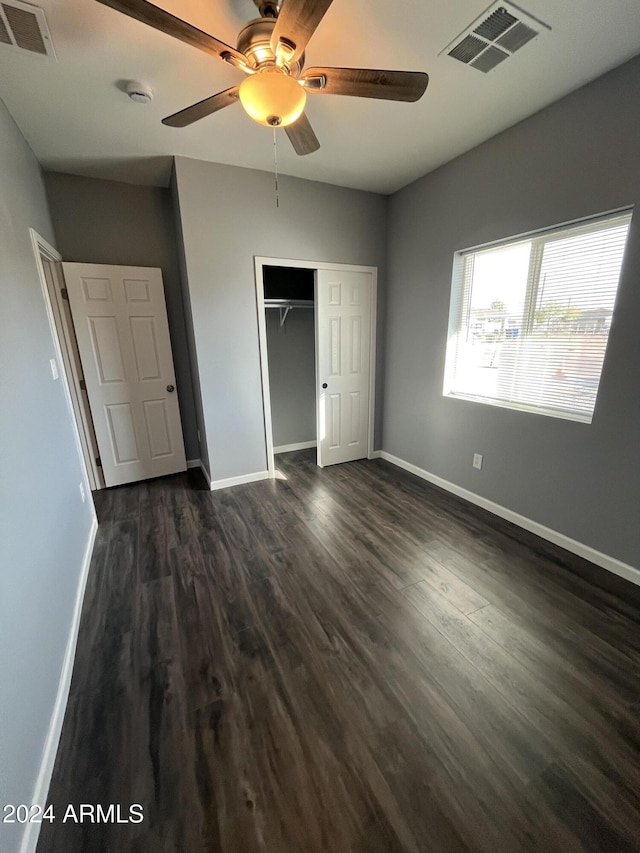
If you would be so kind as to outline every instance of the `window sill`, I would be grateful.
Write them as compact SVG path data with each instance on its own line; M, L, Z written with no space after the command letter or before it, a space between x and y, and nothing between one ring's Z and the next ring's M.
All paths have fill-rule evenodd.
M531 406L524 404L472 395L453 392L443 392L443 397L450 399L487 405L527 413L539 415L586 424L591 424L593 419L593 415L585 412L576 412Z

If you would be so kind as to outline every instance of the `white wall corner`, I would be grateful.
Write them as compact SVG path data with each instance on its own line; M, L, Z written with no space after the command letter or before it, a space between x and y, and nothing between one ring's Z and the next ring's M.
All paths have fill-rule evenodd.
M381 458L433 484L522 528L635 584L640 586L640 570L615 558L598 551L559 532L545 526L481 496L431 473L385 451L381 451Z
M62 729L71 682L83 602L98 524L94 514L86 544L77 587L75 603L54 706L43 749L42 758L32 797L30 802L45 807ZM35 853L41 824L27 822L20 847L19 853Z
M200 468L210 489L211 489L212 485L212 480L211 475L204 463L205 462L200 461Z

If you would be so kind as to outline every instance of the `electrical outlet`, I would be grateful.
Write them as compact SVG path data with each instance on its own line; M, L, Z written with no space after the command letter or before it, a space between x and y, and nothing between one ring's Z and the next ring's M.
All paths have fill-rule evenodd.
M79 489L82 502L84 503L86 498L84 487L82 483L79 484Z
M474 453L473 458L473 467L476 469L481 470L483 465L483 455L478 453Z
M50 367L52 375L53 380L57 380L59 377L59 373L57 363L55 359L51 357L50 362Z

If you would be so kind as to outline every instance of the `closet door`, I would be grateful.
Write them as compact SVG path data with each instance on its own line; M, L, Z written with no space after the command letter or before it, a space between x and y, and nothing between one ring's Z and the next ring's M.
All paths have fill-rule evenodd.
M325 466L365 458L368 454L370 378L370 348L373 276L371 272L332 271L319 269L317 279L316 318L318 402L318 465Z

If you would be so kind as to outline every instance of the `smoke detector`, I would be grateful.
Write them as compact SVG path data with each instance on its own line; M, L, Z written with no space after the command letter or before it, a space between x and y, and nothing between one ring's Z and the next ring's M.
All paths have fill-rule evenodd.
M543 33L551 31L551 27L511 3L495 2L440 52L439 56L445 54L484 73L488 72L512 56L520 49Z
M130 99L136 103L147 104L151 103L153 99L153 89L146 84L136 81L128 81L126 85L126 92Z

